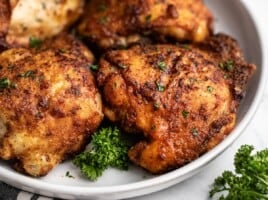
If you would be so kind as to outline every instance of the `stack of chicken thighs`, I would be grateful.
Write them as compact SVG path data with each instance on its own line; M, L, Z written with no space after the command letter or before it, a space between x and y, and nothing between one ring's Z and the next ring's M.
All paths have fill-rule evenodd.
M128 151L129 158L135 164L154 174L160 174L177 168L190 162L220 143L232 130L236 123L237 109L244 96L247 83L255 69L255 65L246 63L236 39L224 34L215 34L213 30L213 16L201 0L93 0L89 1L77 0L54 1L2 0L0 4L0 159L10 160L17 171L33 176L43 176L59 163L83 150L93 134L105 118L120 127L124 134L131 134L141 139ZM96 71L89 70L92 64L99 67Z

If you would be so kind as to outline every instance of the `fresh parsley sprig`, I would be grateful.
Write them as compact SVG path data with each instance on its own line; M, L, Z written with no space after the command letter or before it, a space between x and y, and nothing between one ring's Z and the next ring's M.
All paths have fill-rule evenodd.
M74 158L73 163L80 168L82 173L88 178L93 181L97 180L97 178L101 176L104 170L106 170L109 166L125 170L129 169L128 168L128 151L130 146L122 136L122 134L118 128L114 127L108 127L106 128L102 128L97 132L93 136L91 141L92 147L90 151L83 152Z
M225 171L222 175L215 179L215 181L210 192L210 197L216 196L217 193L219 196L218 200L268 200L268 149L265 149L254 154L252 154L254 147L249 145L242 145L236 154L234 159L235 173L229 171Z

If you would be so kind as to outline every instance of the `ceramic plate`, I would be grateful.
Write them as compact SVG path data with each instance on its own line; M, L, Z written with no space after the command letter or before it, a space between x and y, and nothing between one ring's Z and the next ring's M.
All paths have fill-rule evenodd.
M96 182L91 182L82 177L77 168L73 166L71 162L65 162L57 167L45 177L41 178L33 178L20 174L15 171L5 162L0 162L0 179L9 184L24 190L52 197L56 197L70 199L116 199L133 197L161 190L184 180L201 170L206 164L217 156L227 148L242 132L255 112L261 97L262 92L264 88L264 73L261 43L253 18L241 1L227 0L206 0L206 4L211 9L215 16L216 26L215 25L216 32L223 32L231 35L238 40L244 52L247 61L254 63L259 67L253 77L250 81L246 96L240 108L238 116L238 121L236 127L228 137L216 147L196 160L179 169L173 171L159 176L153 176L140 169L132 165L128 171L121 171L114 169L107 170L101 178ZM68 178L65 175L67 171L76 178Z

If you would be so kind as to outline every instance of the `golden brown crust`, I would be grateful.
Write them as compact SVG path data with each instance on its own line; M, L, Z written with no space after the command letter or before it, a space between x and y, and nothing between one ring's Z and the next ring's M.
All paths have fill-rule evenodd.
M0 38L4 37L8 30L9 24L10 12L9 5L7 0L1 0L0 3Z
M70 25L74 23L82 13L84 5L84 0L70 0L58 1L50 0L46 1L16 0L1 0L0 7L0 37L5 36L4 42L5 41L11 46L28 46L30 37L35 37L43 40L54 36L67 29Z
M85 47L82 48L78 42L72 41L72 37L62 36L62 37L54 39L52 48L30 49L19 48L8 50L0 54L0 63L1 67L0 72L1 85L0 94L0 123L2 128L0 128L0 157L5 160L16 159L16 167L28 174L35 176L39 176L47 174L51 169L70 155L78 152L83 148L89 137L96 129L103 118L101 100L93 75L88 71L88 63L93 62L85 56ZM3 80L9 81L3 87ZM66 46L64 41L71 42Z
M213 19L210 11L206 8L201 0L178 0L180 1L170 0L163 1L155 0L128 0L123 1L115 0L105 0L101 1L97 0L91 0L88 4L81 22L78 29L81 34L87 37L101 48L105 48L121 46L127 46L141 40L144 36L153 34L158 39L167 37L171 37L177 40L188 40L196 42L202 41L210 35L212 31L212 23Z
M145 140L138 143L129 151L129 156L132 161L153 173L161 173L181 166L194 159L220 142L225 136L229 134L235 125L237 108L241 99L241 95L245 89L245 85L256 66L247 64L241 56L241 52L236 42L227 36L221 35L216 35L199 45L182 46L184 45L155 45L135 46L127 50L110 51L100 60L100 70L98 74L98 82L103 93L104 105L104 114L111 120L120 124L126 132L140 132L144 134ZM232 64L232 68L226 68L225 63L237 58Z
M108 0L103 1L93 0L88 3L84 12L84 16L82 17L82 21L78 28L79 33L89 38L92 42L96 44L102 48L108 48L118 46L126 46L131 40L131 43L139 41L141 37L138 30L137 23L137 14L134 14L136 9L137 4L138 0L130 1L123 1L119 2L118 0L114 1Z
M95 59L93 53L90 51L88 49L82 42L78 40L72 35L66 33L62 33L57 36L46 40L45 40L42 45L40 49L38 48L35 50L40 51L47 49L51 49L70 58L79 60L80 59L88 63L88 67L93 63Z
M0 52L7 48L7 45L5 41L5 36L8 30L9 24L10 15L10 11L9 7L8 0L1 0L0 3Z

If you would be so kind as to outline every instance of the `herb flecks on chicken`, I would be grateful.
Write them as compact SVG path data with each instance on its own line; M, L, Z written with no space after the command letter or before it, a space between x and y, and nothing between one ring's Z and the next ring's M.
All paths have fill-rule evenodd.
M78 28L79 33L88 38L92 42L101 48L124 47L134 43L147 41L147 36L150 35L150 37L155 36L158 41L171 37L179 41L190 41L199 42L207 38L211 34L212 30L213 17L209 10L205 6L201 0L167 0L163 1L155 0L126 0L122 1L118 0L107 0L103 1L95 0L91 0L87 6L81 22Z
M2 38L7 43L12 46L28 46L30 37L35 37L43 40L54 36L64 31L71 25L75 22L82 13L84 4L84 0L50 0L42 1L38 0L34 1L30 0L14 0L16 1L1 0L0 5L0 43ZM1 42L0 45L1 48Z
M104 113L110 120L120 124L122 129L128 132L142 133L146 139L139 142L130 149L129 156L133 162L153 173L162 173L181 166L193 160L216 145L226 137L235 126L237 109L240 101L244 94L245 85L256 67L246 63L236 42L230 37L223 35L217 35L200 44L186 46L182 45L138 45L126 50L118 50L107 52L101 60L98 75L98 82L103 94L104 106ZM234 67L221 67L222 63L228 63ZM122 69L119 64L128 66Z
M15 48L4 51L0 55L0 158L14 161L16 169L33 176L41 176L47 174L51 169L71 155L80 152L85 146L92 133L96 130L103 118L101 98L95 83L94 77L90 72L87 66L93 62L92 54L79 42L70 36L64 35L46 42L38 48L27 49L23 48Z

